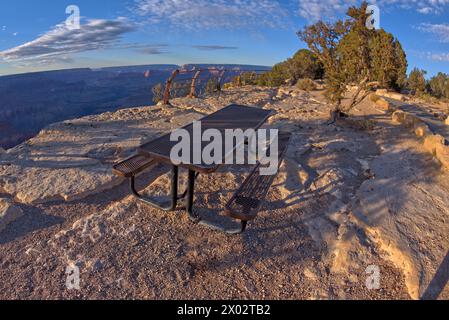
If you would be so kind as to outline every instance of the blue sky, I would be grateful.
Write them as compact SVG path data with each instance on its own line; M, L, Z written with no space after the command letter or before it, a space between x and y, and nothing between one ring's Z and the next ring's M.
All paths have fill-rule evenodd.
M163 63L183 64L190 63L220 63L272 65L287 58L304 46L294 33L305 25L321 19L330 20L342 17L348 6L361 3L355 0L161 0L38 0L1 0L0 5L0 75L55 69ZM398 37L407 53L410 68L419 67L428 71L430 76L440 71L449 73L449 0L379 0L369 2L378 5L381 11L381 26ZM80 9L81 29L69 30L65 23L67 18L66 7L74 4Z

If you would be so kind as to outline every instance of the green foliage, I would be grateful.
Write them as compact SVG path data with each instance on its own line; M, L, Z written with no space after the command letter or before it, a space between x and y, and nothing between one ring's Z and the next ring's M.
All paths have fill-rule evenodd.
M411 72L408 78L407 84L409 89L416 95L421 95L425 93L426 93L426 81L425 76L427 73L426 71L416 68L414 68Z
M437 98L449 98L449 75L440 72L436 76L432 77L428 83L428 90L430 94Z
M163 98L164 91L164 87L163 87L162 83L158 83L158 84L152 87L153 101L156 104L162 100Z
M306 78L306 79L299 79L296 85L300 90L303 90L308 92L311 91L316 90L316 85L311 79Z
M258 85L271 87L275 87L283 85L288 78L288 75L286 71L285 62L283 62L273 66L272 70L263 74L259 76L257 83Z
M218 78L214 77L213 77L207 81L205 89L205 94L207 95L211 95L215 93L215 92L219 90L219 83Z
M256 84L263 86L275 87L283 85L288 79L291 83L295 83L300 79L304 78L315 79L321 79L324 73L323 66L316 56L309 50L305 49L301 49L292 57L283 62L276 64L270 71L260 75L257 78Z
M173 98L183 97L187 96L190 92L190 81L183 81L185 82L179 81L181 82L176 82L172 83L170 90L171 91L170 96Z
M309 50L305 49L301 49L291 58L284 62L283 66L284 70L284 74L294 83L301 79L307 78L312 79L322 79L324 71L322 65L319 61L315 54L314 54Z
M380 100L380 96L379 96L376 94L372 93L369 97L370 101L374 102L375 103Z
M256 72L244 72L241 76L241 83L243 86L248 85L256 85L257 83L258 76Z
M341 68L340 60L337 53L337 47L342 38L348 33L349 28L348 21L344 22L340 20L333 24L325 23L322 21L317 22L316 24L305 27L302 31L298 32L300 39L306 43L311 51L314 53L322 64L324 69L326 86L326 96L329 101L336 102L338 106L341 102L342 96L345 90L343 75Z
M298 33L299 38L304 41L319 60L324 67L326 87L326 95L329 101L336 103L336 107L338 110L348 85L356 85L364 91L369 90L371 83L378 83L386 88L397 89L403 86L405 82L407 65L406 56L398 40L384 30L370 30L366 28L367 12L366 14L367 4L365 1L360 7L351 7L347 12L348 19L338 21L332 24L320 21L313 25L306 27ZM358 93L351 106L355 104Z
M406 83L406 79L407 63L406 56L399 41L394 38L392 34L386 32L382 29L375 33L370 41L371 61L371 79L379 82L381 87L393 89L401 89Z

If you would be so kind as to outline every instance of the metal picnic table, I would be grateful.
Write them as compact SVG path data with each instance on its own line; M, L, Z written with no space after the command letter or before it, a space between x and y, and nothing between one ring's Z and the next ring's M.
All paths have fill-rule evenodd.
M178 142L174 141L170 141L171 134L166 134L150 142L143 145L138 149L138 153L143 156L150 157L159 163L164 163L172 166L171 191L169 201L162 203L142 197L134 188L134 177L131 177L131 187L135 195L145 202L157 208L167 211L172 211L176 209L177 201L187 196L186 203L186 210L190 219L196 222L200 220L193 211L195 180L198 174L209 174L213 173L219 168L220 164L206 164L202 162L196 164L192 161L187 163L173 164L171 157L171 150ZM257 130L266 122L273 113L273 111L233 104L200 119L201 126L201 130L212 129L218 130L224 136L225 129L240 129L244 131L248 129L252 129ZM188 184L186 192L182 195L178 197L178 179L179 167L188 169ZM193 123L181 128L187 130L193 140ZM193 143L190 143L191 149L190 156L192 160L194 155ZM208 142L201 141L201 150ZM229 156L223 152L223 161L220 163L225 163L225 157ZM233 153L238 146L234 145Z

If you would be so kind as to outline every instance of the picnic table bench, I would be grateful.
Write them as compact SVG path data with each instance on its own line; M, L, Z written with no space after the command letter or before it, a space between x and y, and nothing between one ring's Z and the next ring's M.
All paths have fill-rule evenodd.
M170 134L166 134L138 148L138 153L130 158L117 164L112 168L115 174L129 179L132 193L136 198L152 206L165 211L174 211L177 207L178 200L185 199L185 208L190 220L230 234L237 234L245 231L248 221L255 219L276 176L277 175L260 175L261 165L258 161L250 174L224 207L224 214L241 222L239 228L229 230L203 220L194 212L194 197L195 181L199 174L212 174L219 168L220 164L206 164L202 162L196 164L192 161L174 165L170 157L171 149L178 143L170 140ZM267 110L233 104L201 119L202 130L211 129L216 129L223 133L228 129L257 130L266 122L273 113L271 110ZM140 194L135 187L135 177L143 171L158 163L168 164L172 167L170 196L164 201L156 201ZM290 133L282 133L278 134L278 144L279 166L280 166L290 141ZM187 189L182 195L178 195L179 167L188 169L188 182ZM181 128L188 131L192 137L193 129L193 123ZM222 152L223 162L228 155ZM202 149L207 142L201 142ZM192 159L194 149L190 153ZM234 146L234 150L239 146Z

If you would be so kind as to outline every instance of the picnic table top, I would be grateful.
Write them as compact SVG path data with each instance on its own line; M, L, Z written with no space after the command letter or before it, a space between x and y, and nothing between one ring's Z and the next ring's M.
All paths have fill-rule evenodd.
M273 113L273 111L259 108L232 104L200 119L202 132L207 129L217 129L224 135L225 129L240 129L244 130L251 129L257 130L264 124ZM139 153L155 158L157 161L165 163L172 163L170 156L172 148L179 142L170 140L171 133L162 136L150 142L143 145L138 149ZM207 164L203 163L197 164L193 164L193 144L191 140L190 147L191 162L183 163L179 165L201 173L208 173L216 171L220 165L214 164ZM192 139L193 137L193 123L181 128L188 131ZM201 150L211 142L201 142ZM226 155L223 151L223 160Z

